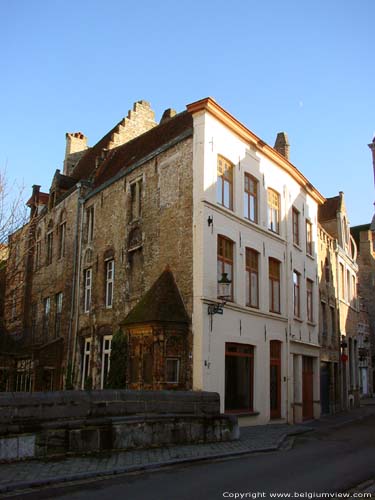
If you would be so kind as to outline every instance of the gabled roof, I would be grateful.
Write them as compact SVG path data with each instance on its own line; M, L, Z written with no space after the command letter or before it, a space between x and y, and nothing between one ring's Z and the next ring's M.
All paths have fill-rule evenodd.
M95 175L94 186L98 186L110 179L119 172L133 165L138 161L146 157L163 146L178 138L185 132L193 131L193 120L191 115L186 110L165 121L154 127L148 131L118 147L110 150L98 169Z
M331 198L327 198L323 205L318 205L318 222L322 222L331 220L336 219L337 213L341 207L340 203L341 199L340 195Z
M189 320L187 313L178 288L173 275L168 267L163 272L134 308L129 313L122 324L127 325L142 323L162 322L165 323L182 323L187 324Z

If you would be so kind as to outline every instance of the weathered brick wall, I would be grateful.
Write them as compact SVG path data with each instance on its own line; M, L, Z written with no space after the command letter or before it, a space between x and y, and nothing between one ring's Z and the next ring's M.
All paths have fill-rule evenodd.
M92 363L94 387L98 387L100 380L100 335L104 333L110 334L118 329L121 322L168 265L173 273L189 316L192 310L192 140L189 138L162 153L88 199L84 208L94 207L94 234L92 243L83 238L80 283L80 313L78 330L81 335L93 336ZM112 309L105 308L105 258L108 253L114 256L115 268L114 300ZM131 198L130 183L142 178L141 217L131 222ZM89 314L83 312L84 289L83 284L84 270L89 267L93 269L92 304ZM129 252L133 231L138 231L139 249ZM75 367L80 368L81 357L78 349ZM79 385L79 371L75 382ZM191 367L188 371L191 380ZM84 226L83 233L87 232Z

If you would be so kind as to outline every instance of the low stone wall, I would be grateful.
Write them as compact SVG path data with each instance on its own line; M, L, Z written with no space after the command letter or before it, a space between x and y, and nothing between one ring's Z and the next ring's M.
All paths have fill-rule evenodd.
M0 393L0 460L13 460L59 456L74 453L98 452L106 450L125 450L183 444L226 441L239 438L239 431L236 418L219 413L220 404L219 395L215 393L198 392L102 390L104 391L73 391L37 393Z

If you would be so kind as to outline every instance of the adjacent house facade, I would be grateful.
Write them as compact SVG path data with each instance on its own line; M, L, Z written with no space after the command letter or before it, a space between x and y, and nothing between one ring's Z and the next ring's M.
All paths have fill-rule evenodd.
M251 425L274 421L301 422L337 408L341 392L357 398L358 382L355 378L356 327L354 323L358 311L355 292L356 274L355 249L344 227L345 210L342 203L332 219L324 217L326 200L290 161L287 134L279 133L274 147L269 146L213 100L208 98L192 103L180 114L168 108L158 125L148 102L138 101L128 115L90 149L83 133L67 134L63 174L57 169L48 194L35 185L29 202L30 222L11 237L5 308L6 330L23 338L25 347L19 354L7 383L11 390L41 390L105 388L110 365L112 337L119 330L127 339L128 355L123 364L129 389L193 389L219 392L223 411L238 414ZM345 339L349 339L350 368L340 368L341 350ZM18 283L11 277L17 261ZM344 268L344 286L340 280L341 264Z

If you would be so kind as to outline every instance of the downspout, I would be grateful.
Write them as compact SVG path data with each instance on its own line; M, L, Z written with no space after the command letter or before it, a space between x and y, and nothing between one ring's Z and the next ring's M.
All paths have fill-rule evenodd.
M78 231L80 215L80 209L82 204L81 195L81 184L80 181L77 185L77 207L74 240L73 267L73 277L71 297L70 315L69 319L68 342L67 367L71 364L71 382L73 383L74 364L75 346L73 350L73 356L71 356L72 350L71 342L72 336L73 321L75 312L75 297L77 285L77 259L79 255L79 236ZM76 332L75 331L74 338L74 344L75 344Z
M83 223L83 214L84 200L80 196L79 200L78 211L80 207L80 221L79 236L77 239L77 245L78 261L76 279L75 309L75 317L74 334L73 345L72 368L72 373L74 373L75 362L76 360L77 338L79 315L80 286L81 280L80 281L81 271L81 251L82 245ZM77 226L78 229L78 223Z

